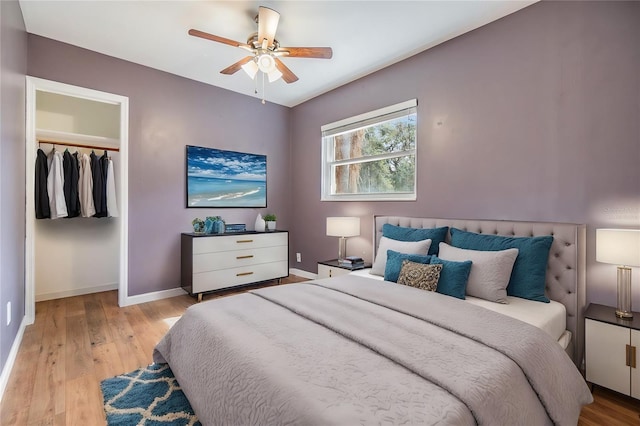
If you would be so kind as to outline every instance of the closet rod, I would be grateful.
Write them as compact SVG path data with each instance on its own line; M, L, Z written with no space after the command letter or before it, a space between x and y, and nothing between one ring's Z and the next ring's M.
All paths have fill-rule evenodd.
M55 140L38 139L38 143L44 143L56 145L60 145L92 149L103 149L103 150L119 152L121 150L116 147L108 147L96 145L84 144L74 142L54 141Z

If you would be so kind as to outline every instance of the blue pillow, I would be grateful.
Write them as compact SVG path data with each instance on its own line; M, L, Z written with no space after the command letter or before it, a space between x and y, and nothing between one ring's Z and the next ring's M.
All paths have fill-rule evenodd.
M472 265L472 261L466 261L460 262L441 259L433 255L430 260L430 264L441 264L443 265L437 287L436 292L458 298L464 300L468 280Z
M549 303L549 299L545 295L545 280L549 251L553 241L553 236L525 237L507 237L495 235L486 235L463 231L455 228L451 228L451 245L461 248L488 251L496 251L511 248L517 248L519 252L514 264L507 290L507 294L535 301Z
M402 266L403 261L407 260L418 263L428 264L431 256L427 254L412 254L402 253L392 250L387 250L387 261L385 267L384 280L388 281L397 282Z
M402 227L389 224L384 224L382 228L382 233L385 237L401 241L419 241L427 239L432 239L428 254L434 255L438 253L439 243L445 241L449 227L431 228L416 228Z

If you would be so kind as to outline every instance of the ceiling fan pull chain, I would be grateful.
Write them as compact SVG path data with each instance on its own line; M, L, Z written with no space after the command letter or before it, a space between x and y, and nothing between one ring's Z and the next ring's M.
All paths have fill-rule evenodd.
M262 72L262 102L261 102L264 106L265 102L265 74L266 73Z
M257 85L257 78L255 78L253 79L254 83L254 94L256 95L258 94Z

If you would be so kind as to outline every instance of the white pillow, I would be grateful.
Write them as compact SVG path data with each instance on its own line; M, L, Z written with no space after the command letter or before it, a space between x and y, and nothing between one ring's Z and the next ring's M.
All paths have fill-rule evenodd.
M431 244L431 239L429 239L418 241L399 241L382 236L381 238L375 260L369 274L384 276L387 259L387 250L393 250L401 253L412 254L427 254Z
M464 249L451 246L443 242L439 244L438 258L454 261L464 261L471 260L472 264L466 289L466 294L487 300L500 303L508 303L506 289L508 285L513 267L518 254L518 249L514 248L498 251L484 251Z

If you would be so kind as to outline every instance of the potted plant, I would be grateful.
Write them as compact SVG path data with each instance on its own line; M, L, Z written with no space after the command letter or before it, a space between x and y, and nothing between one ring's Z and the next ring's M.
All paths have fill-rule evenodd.
M269 213L264 216L264 221L265 219L267 229L271 231L275 231L276 229L276 215L274 214Z
M205 228L205 223L202 219L198 218L196 218L192 220L192 224L194 229L194 233L203 233Z

